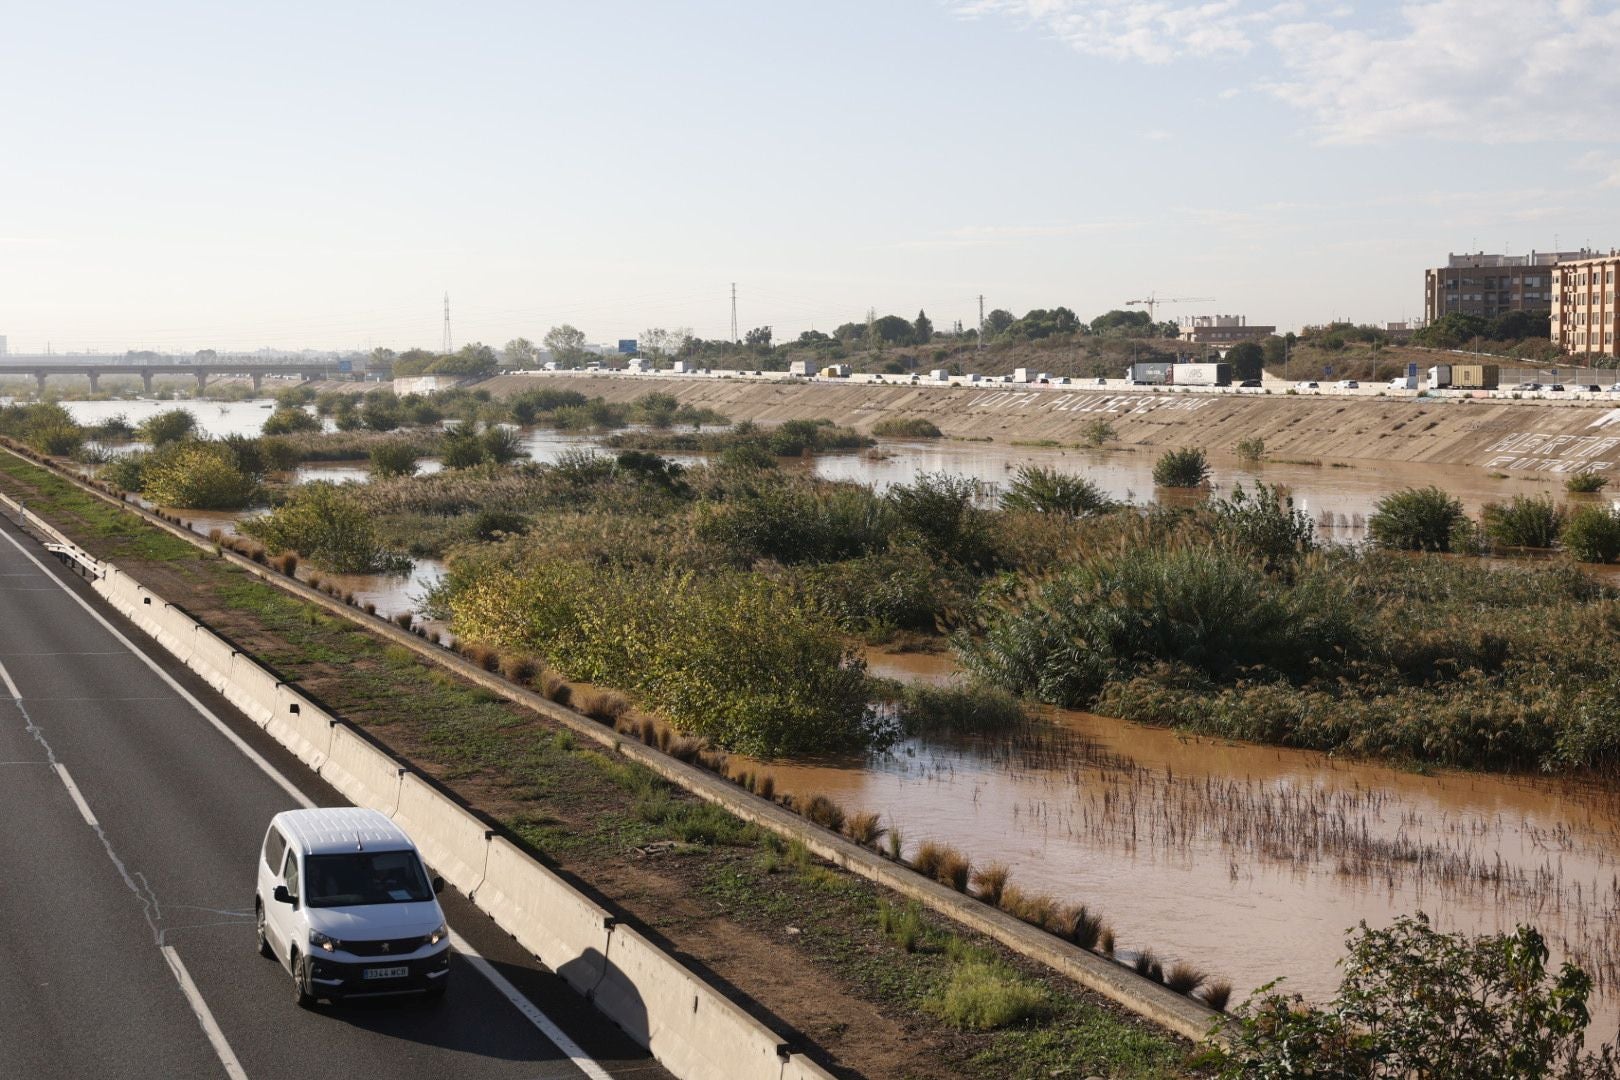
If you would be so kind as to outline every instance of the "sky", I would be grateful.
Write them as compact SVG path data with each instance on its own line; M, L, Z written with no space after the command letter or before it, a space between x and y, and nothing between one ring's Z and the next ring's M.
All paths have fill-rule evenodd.
M1421 316L1424 269L1460 252L1620 246L1620 131L1611 120L1620 85L1620 0L1416 0L1406 3L1215 0L938 0L446 2L102 3L0 0L0 325L12 352L439 346L447 292L455 344L535 338L565 321L606 342L659 326L729 337L732 282L740 330L770 324L777 340L886 312L975 325L979 309L1067 306L1086 318L1151 294L1166 299L1158 318L1229 312L1287 328L1334 319L1377 322Z

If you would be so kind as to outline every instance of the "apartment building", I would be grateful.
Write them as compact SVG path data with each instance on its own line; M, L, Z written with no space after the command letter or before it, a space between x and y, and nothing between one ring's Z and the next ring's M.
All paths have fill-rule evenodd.
M1583 257L1562 262L1553 271L1553 284L1555 303L1551 312L1551 338L1567 354L1585 357L1620 357L1620 322L1616 315L1616 277L1620 270L1620 252L1612 250L1606 255L1583 252Z
M1449 254L1447 266L1427 270L1425 274L1425 321L1432 324L1452 312L1491 318L1513 311L1550 311L1554 301L1553 274L1558 263L1590 257L1595 253L1583 250L1571 252L1533 252L1519 256L1481 253L1467 254Z
M1260 340L1275 333L1275 325L1249 325L1245 316L1236 315L1190 316L1182 321L1180 332L1180 341L1200 345L1210 345L1223 349L1244 341Z

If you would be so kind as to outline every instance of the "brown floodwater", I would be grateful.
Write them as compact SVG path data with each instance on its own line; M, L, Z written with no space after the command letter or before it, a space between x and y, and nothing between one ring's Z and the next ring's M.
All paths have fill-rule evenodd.
M1593 1034L1606 1039L1620 1017L1620 794L1601 784L1543 778L1456 773L1425 775L1318 754L1194 736L1074 711L1045 710L1041 724L1015 737L912 739L891 753L816 763L753 763L745 767L774 774L779 792L830 795L848 810L875 810L903 834L907 853L923 840L945 841L979 864L1006 863L1017 886L1102 910L1116 932L1122 953L1151 948L1161 957L1186 960L1233 982L1239 996L1281 975L1290 989L1318 999L1336 988L1344 931L1364 919L1374 926L1422 909L1442 928L1487 933L1531 922L1545 934L1556 955L1582 962L1599 982ZM894 678L945 682L957 676L949 655L870 653L870 670Z
M818 763L759 763L786 793L832 795L849 810L875 810L903 833L907 852L926 838L953 844L979 865L1004 861L1019 887L1101 909L1116 932L1121 953L1150 947L1161 957L1189 961L1233 982L1238 996L1281 975L1287 988L1318 998L1334 990L1345 929L1423 909L1441 928L1496 932L1527 921L1541 928L1556 954L1582 962L1599 982L1593 1035L1607 1038L1620 1020L1620 794L1602 785L1546 778L1444 773L1427 776L1318 754L1191 736L1078 712L1047 709L1041 724L1016 737L911 739L891 753ZM1215 493L1258 480L1284 487L1316 522L1323 540L1357 541L1378 498L1409 486L1439 485L1471 511L1518 494L1563 496L1555 481L1534 475L1494 477L1477 468L1381 462L1254 463L1211 453ZM972 476L993 496L1022 464L1046 465L1086 475L1116 498L1141 504L1189 497L1152 487L1152 453L942 442L886 443L879 453L820 456L804 465L822 476L887 487L932 470ZM415 610L444 567L421 559L409 576L343 575L331 579L386 615ZM869 652L873 674L945 684L960 676L949 654ZM589 437L531 432L528 450L541 461L593 443ZM237 515L185 512L198 532L234 532ZM306 470L311 478L364 480L358 470L339 465Z

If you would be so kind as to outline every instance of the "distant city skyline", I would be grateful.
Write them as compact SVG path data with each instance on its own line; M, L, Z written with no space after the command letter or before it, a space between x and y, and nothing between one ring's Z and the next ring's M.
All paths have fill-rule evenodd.
M295 1L256 11L168 1L141 8L87 2L17 7L0 42L0 146L0 328L12 354L55 351L437 348L443 293L450 292L455 342L501 343L568 322L599 343L681 325L706 338L730 336L730 283L737 282L739 330L771 324L779 340L879 313L974 325L979 308L1070 307L1084 319L1150 294L1215 300L1160 309L1160 318L1231 313L1286 329L1337 318L1370 323L1421 317L1425 270L1456 254L1620 245L1620 145L1601 120L1620 85L1620 2L1465 0L1350 5L1309 0L907 0L807 5L485 3L450 9L424 3L326 6Z

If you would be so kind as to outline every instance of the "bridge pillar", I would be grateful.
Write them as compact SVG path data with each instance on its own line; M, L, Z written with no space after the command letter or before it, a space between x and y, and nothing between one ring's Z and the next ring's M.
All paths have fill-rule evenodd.
M45 394L47 373L38 370L35 374L37 389L37 395L42 399Z
M200 397L205 390L207 383L208 373L204 370L198 370L195 374L197 385L197 393Z
M99 382L100 372L93 370L87 372L89 380L91 394L99 393Z
M153 373L149 370L142 370L141 375L143 386L143 393L147 396L151 396L153 392Z
M251 376L253 389L255 396L259 396L262 390L264 373L255 371Z

